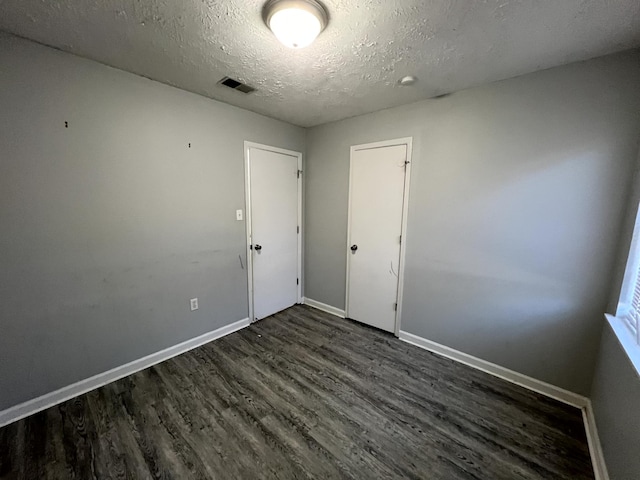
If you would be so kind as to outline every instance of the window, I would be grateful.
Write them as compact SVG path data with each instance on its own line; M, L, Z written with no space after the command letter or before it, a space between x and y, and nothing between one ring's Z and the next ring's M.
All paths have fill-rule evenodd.
M631 245L629 253L620 297L616 313L616 317L623 320L631 332L636 343L640 346L640 249L640 208L636 219Z
M610 324L626 353L640 375L640 208L636 217L632 240L629 252L621 291L615 317L607 315Z

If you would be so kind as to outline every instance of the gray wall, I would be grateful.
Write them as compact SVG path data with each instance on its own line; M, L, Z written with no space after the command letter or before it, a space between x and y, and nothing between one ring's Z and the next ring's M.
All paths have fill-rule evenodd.
M637 451L640 444L640 417L638 410L640 403L640 378L622 348L609 324L604 329L591 395L599 436L611 480L638 480L640 476L640 456Z
M312 128L307 134L305 296L343 309L345 302L345 284L349 146L410 135L415 139L408 226L405 292L401 329L578 393L589 392L612 275L614 257L640 134L640 63L637 51L560 67L430 100Z
M640 441L640 416L636 413L640 402L640 378L608 323L603 332L591 393L591 398L600 439L611 480L637 480L640 476L640 457L637 452ZM622 235L620 237L617 263L608 310L609 313L615 313L634 228L640 196L640 155L636 167L633 189L629 197Z
M0 410L247 317L246 267L244 222L235 221L235 209L244 208L243 140L249 140L300 151L304 148L305 130L7 35L0 35L0 266ZM199 296L200 310L190 313L188 299Z

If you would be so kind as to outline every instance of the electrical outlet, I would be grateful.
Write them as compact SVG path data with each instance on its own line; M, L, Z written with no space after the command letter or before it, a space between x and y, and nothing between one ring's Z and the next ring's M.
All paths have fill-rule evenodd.
M190 307L191 311L198 310L198 298L192 298L194 299L190 299Z
M240 208L239 210L236 210L236 218L238 221L242 221L243 219L243 212Z

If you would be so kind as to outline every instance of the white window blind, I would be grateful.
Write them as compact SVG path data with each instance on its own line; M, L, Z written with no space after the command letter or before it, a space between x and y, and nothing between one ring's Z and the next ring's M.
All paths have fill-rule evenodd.
M632 240L628 255L624 278L618 306L616 313L617 317L623 319L632 334L635 341L640 349L640 208L636 219Z
M631 300L627 307L627 311L625 312L624 317L639 343L640 343L640 339L638 336L638 331L640 312L640 268L636 268L633 280L634 282Z

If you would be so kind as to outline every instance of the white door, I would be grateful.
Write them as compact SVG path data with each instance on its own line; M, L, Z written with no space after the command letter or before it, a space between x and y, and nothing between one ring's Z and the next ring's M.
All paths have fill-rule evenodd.
M248 193L250 223L248 227L249 241L249 254L251 258L250 293L253 309L253 319L261 319L285 309L299 302L299 172L300 154L295 152L285 153L267 150L263 147L249 146L247 150L247 160L249 184Z
M395 332L401 252L401 237L402 231L408 144L372 148L352 148L351 158L348 261L347 296L347 317L390 332Z

